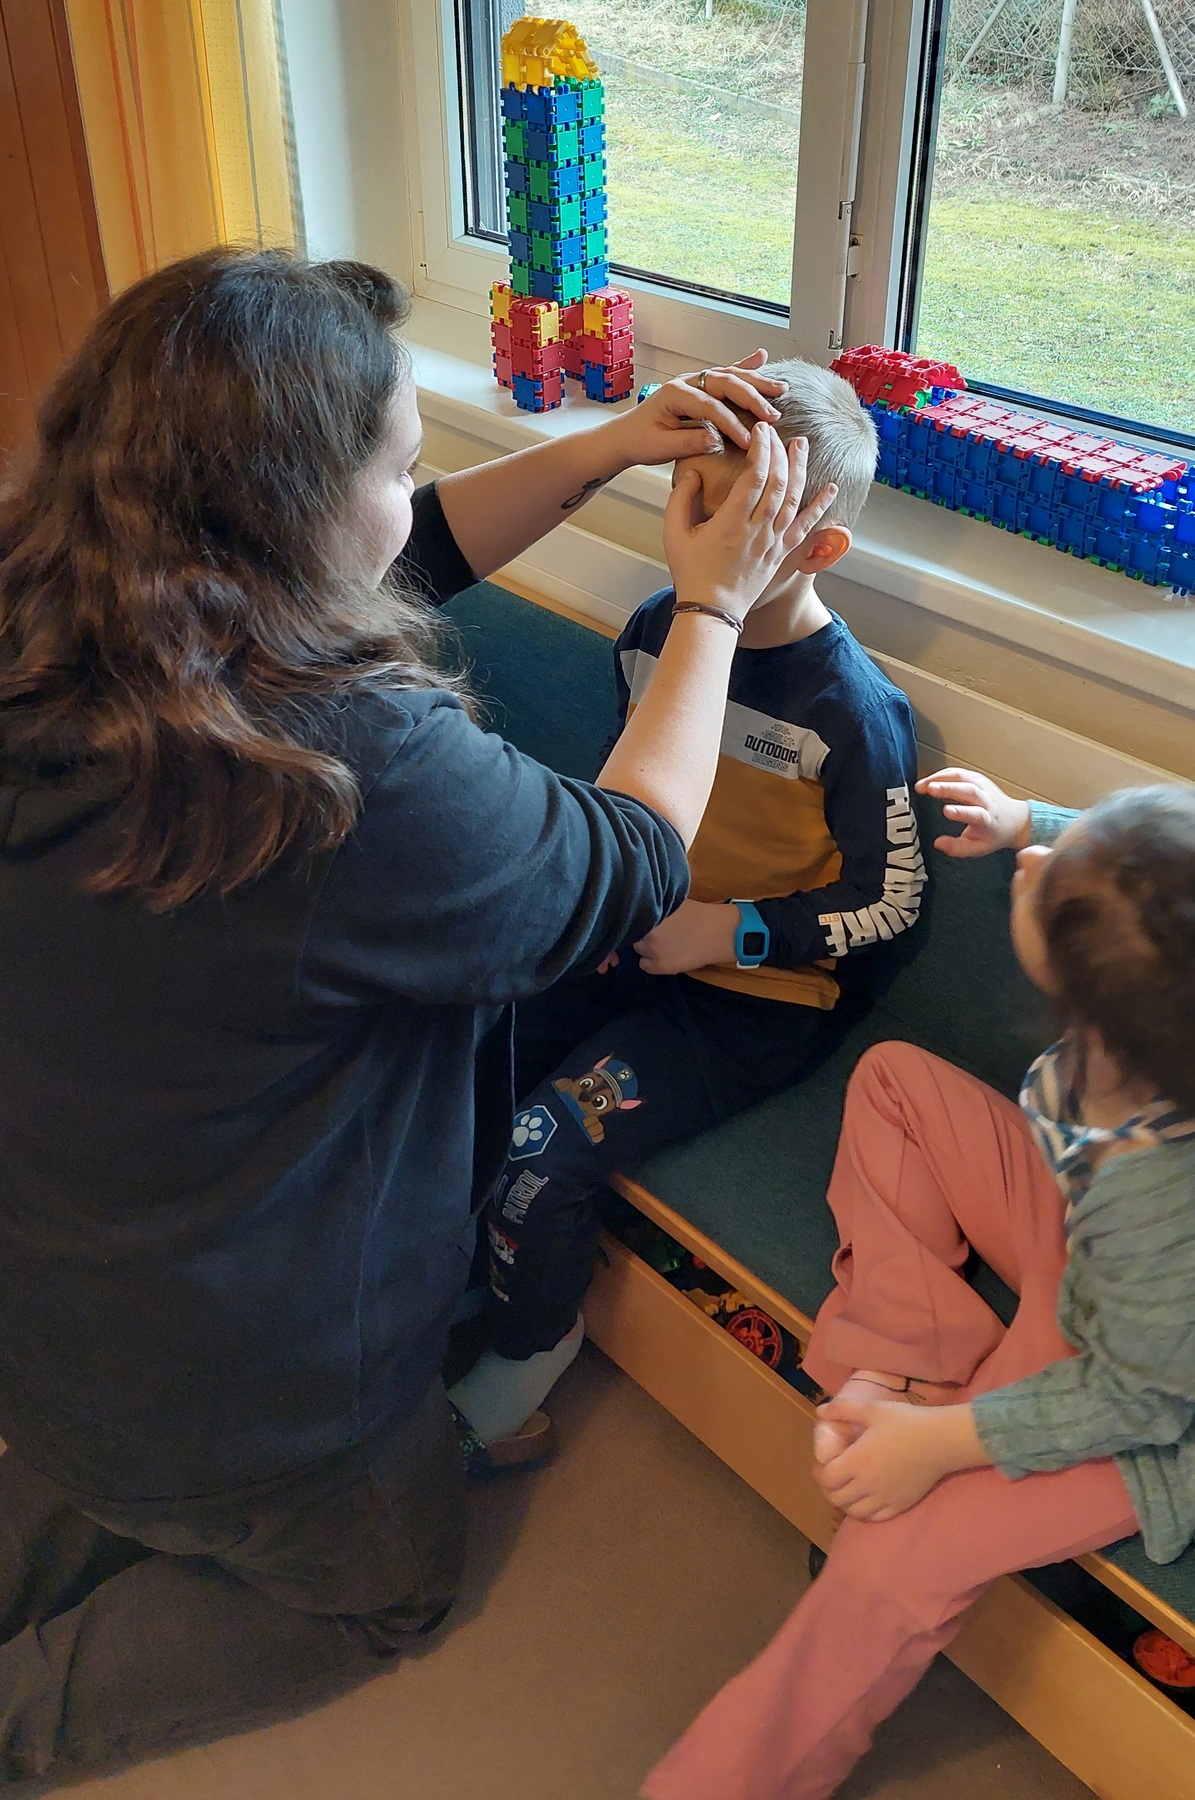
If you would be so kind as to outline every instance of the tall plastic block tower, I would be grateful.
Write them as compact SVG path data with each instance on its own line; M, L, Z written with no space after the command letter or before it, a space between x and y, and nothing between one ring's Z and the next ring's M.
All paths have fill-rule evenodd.
M606 402L627 398L634 384L631 296L609 285L604 88L580 33L563 20L517 19L502 39L502 107L511 280L492 285L491 330L496 379L525 411L545 411L562 404L565 376L581 383L588 397Z
M1195 591L1195 464L1067 427L971 394L955 366L873 346L849 349L830 366L853 386L875 421L879 438L877 480L1156 586L1169 586L1180 595Z

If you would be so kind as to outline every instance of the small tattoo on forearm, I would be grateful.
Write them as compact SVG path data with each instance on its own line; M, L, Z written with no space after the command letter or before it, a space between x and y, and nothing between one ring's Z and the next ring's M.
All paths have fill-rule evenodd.
M593 492L605 485L607 478L595 477L586 483L579 491L562 502L561 510L566 511L574 509L583 503L589 496Z

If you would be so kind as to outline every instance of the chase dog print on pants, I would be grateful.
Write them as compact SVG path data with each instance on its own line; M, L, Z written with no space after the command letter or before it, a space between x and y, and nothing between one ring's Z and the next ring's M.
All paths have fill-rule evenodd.
M605 1141L605 1123L608 1116L617 1111L631 1111L644 1104L638 1096L638 1079L630 1065L607 1055L579 1079L560 1077L553 1081L552 1087L560 1096L567 1111L581 1127L595 1146Z

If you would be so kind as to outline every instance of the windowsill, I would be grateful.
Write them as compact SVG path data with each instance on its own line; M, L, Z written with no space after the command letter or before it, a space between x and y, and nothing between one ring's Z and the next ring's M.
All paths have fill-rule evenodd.
M1000 643L1108 681L1149 699L1195 712L1195 607L1125 577L877 484L840 574L854 583L981 632ZM408 338L414 350L421 408L426 417L504 452L586 428L609 417L611 408L570 394L563 408L544 415L523 414L493 380L488 351L488 322L444 306L420 301ZM662 512L670 488L667 469L630 469L611 484L612 491L652 511ZM636 384L663 374L638 365Z

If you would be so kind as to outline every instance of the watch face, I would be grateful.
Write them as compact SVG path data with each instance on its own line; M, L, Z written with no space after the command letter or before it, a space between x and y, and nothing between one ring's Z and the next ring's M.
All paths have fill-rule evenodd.
M740 954L744 958L759 958L763 956L765 951L765 934L757 930L749 930L742 933Z

